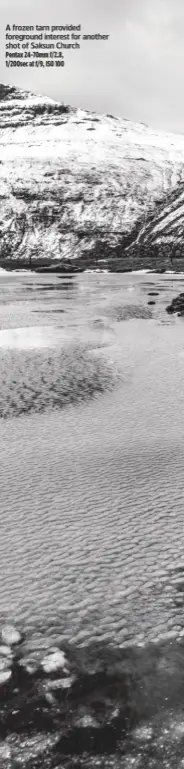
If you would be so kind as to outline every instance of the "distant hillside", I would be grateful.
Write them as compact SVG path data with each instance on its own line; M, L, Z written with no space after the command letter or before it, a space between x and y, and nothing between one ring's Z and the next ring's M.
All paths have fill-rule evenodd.
M73 270L94 269L124 270L144 268L184 270L183 238L184 218L184 137L154 132L142 124L76 109L48 98L26 92L12 86L0 84L0 190L1 208L0 231L0 265L6 267L43 266Z

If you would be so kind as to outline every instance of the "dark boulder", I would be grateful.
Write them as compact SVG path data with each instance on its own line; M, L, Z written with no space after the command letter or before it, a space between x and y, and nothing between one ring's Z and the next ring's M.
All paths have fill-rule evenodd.
M184 316L184 293L180 293L179 296L173 299L170 305L169 304L166 308L167 313L172 314L177 313L178 316Z

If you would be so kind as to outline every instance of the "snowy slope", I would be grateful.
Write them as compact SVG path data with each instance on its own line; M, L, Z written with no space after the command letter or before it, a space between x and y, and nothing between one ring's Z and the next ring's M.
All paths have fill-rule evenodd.
M16 88L0 84L0 188L1 208L0 231L0 264L16 266L54 264L69 266L75 269L95 267L107 267L112 270L144 267L168 266L168 260L181 257L181 247L183 235L184 191L184 137L151 131L147 126L129 121L75 109L45 97L28 93ZM180 255L174 253L179 248Z
M128 251L130 259L130 254L138 260L146 261L147 262L151 259L154 264L162 261L162 266L169 267L171 264L173 269L179 271L184 269L184 185L182 179L174 188L164 196L164 199L157 204L155 203L151 212L148 212L146 217L140 226L138 234L133 241Z

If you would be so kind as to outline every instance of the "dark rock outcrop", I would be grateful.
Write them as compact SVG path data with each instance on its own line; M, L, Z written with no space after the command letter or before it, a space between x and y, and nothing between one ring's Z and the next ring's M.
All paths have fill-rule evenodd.
M168 314L173 314L177 313L178 316L184 316L184 293L180 293L178 297L174 298L170 305L167 306L166 310Z

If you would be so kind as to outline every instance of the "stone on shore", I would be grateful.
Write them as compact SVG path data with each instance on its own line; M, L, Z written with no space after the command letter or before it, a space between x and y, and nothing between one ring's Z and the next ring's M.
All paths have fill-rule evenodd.
M66 677L54 680L47 681L47 690L53 690L68 689L72 686L76 679L76 677L74 676L66 676Z
M3 656L8 657L12 659L12 650L10 646L2 645L0 645L0 657Z
M5 656L3 657L0 656L0 674L3 671L9 669L11 665L11 658Z
M3 643L6 645L10 646L15 645L19 643L21 639L21 635L19 631L13 626L9 625L4 625L1 631L1 635Z
M0 685L2 685L6 683L10 680L12 673L12 671L7 669L5 670L0 670Z
M52 652L52 650L49 654L45 655L42 661L42 666L45 673L51 673L62 669L64 673L65 672L68 673L68 664L67 659L64 652L58 649Z

